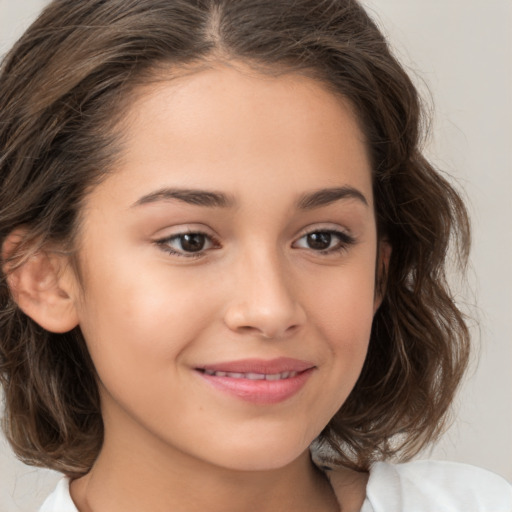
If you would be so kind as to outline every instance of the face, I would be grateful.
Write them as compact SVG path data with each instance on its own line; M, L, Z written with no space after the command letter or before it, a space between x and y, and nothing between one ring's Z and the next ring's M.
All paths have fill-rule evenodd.
M362 134L349 106L311 79L298 76L264 77L242 68L218 67L146 88L126 116L124 127L126 145L117 168L89 194L83 213L79 259L84 276L76 299L78 319L98 374L106 432L105 450L121 439L141 447L231 469L266 469L286 465L303 453L343 403L356 382L366 354L372 320L376 308L375 277L377 246L370 166Z

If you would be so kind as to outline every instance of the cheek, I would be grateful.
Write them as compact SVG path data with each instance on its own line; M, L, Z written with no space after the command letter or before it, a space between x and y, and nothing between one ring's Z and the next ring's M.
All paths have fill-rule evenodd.
M334 342L341 340L349 344L359 344L361 340L368 340L373 319L375 300L375 292L374 265L371 261L366 265L354 266L344 269L340 269L338 276L327 275L323 283L317 279L317 286L310 288L309 299L314 306L315 324L321 328L325 338Z
M372 279L362 280L352 273L338 280L338 286L329 288L329 293L315 295L312 299L315 307L310 310L310 318L316 330L317 338L323 340L324 346L320 387L323 391L314 396L314 406L318 412L313 431L321 431L339 410L352 391L360 375L367 353L373 318L374 288Z
M144 272L134 271L131 265L126 268L118 261L118 265L107 269L103 272L96 271L93 278L87 283L80 313L80 324L95 366L100 376L127 371L163 371L167 365L178 358L182 350L196 337L198 329L208 323L212 308L206 308L207 302L201 298L201 288L198 283L175 276L171 279L147 267Z
M346 398L357 381L366 357L372 327L374 308L374 264L370 260L367 265L355 266L340 271L338 278L324 281L324 293L319 293L320 287L316 287L314 292L310 297L311 304L315 304L310 311L310 318L317 331L318 337L326 342L327 354L326 364L330 367L329 378L329 385L341 391L340 397ZM334 403L334 412L342 403Z

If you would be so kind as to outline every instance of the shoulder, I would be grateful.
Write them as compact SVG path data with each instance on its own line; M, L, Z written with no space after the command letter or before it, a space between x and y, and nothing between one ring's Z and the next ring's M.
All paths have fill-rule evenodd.
M375 510L391 511L442 512L512 512L512 486L500 476L477 467L459 463L435 461L417 461L403 464L376 463L371 469L367 489L367 496L363 512Z
M39 510L39 512L78 512L78 511L71 498L69 488L69 478L62 478L58 483L54 491L45 501Z

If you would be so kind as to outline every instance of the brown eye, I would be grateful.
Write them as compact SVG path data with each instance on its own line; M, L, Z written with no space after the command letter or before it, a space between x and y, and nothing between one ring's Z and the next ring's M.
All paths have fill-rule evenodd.
M329 248L331 244L332 237L331 233L327 232L318 232L314 233L307 234L307 243L310 248L316 250L325 250Z
M181 235L178 238L182 249L186 252L196 252L200 251L205 248L206 242L206 238L204 234L198 233L191 233L187 234Z
M345 232L334 230L319 230L317 231L312 231L304 235L293 244L294 248L308 249L323 255L327 255L331 253L339 252L347 249L355 243L355 239Z
M218 242L210 236L204 233L198 232L187 232L178 234L156 241L156 243L161 249L170 254L175 256L192 257L199 257L205 255L208 250L214 248L218 248L219 246Z

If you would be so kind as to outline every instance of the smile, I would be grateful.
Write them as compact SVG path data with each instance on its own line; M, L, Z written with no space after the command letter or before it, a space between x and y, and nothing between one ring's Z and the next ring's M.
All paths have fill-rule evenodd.
M312 363L289 358L280 358L269 361L256 359L251 359L213 364L195 369L206 383L221 393L252 404L269 405L280 403L290 399L294 396L303 388L316 367Z
M227 377L235 379L263 380L271 381L275 381L283 379L293 378L299 373L295 371L287 371L280 373L269 374L259 373L244 373L228 372L209 370L204 370L205 374L218 377Z

